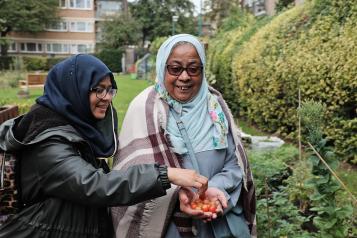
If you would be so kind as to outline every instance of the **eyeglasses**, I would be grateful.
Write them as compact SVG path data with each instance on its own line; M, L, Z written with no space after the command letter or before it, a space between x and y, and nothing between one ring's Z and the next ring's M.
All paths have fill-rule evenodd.
M203 67L202 65L196 66L191 65L193 66L184 67L180 65L166 65L166 68L169 74L175 76L180 76L184 70L186 71L189 76L197 76L201 74Z
M117 93L117 89L110 88L94 87L96 88L91 88L90 91L95 92L98 99L103 99L109 92L109 94L112 98L115 97L116 93Z

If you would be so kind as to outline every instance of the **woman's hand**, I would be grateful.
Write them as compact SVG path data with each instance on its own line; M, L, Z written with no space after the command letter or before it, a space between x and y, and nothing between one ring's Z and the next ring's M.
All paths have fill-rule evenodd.
M205 191L204 195L200 196L201 198L210 200L210 201L215 203L216 205L216 215L220 215L223 214L223 208L224 210L227 206L227 200L224 193L219 189L215 187L210 187Z
M218 215L223 215L223 209L227 207L227 200L223 192L219 189L214 187L209 187L205 192L205 193L199 196L191 190L186 188L180 188L179 194L180 210L185 213L195 218L200 219L204 222L212 221L212 219L216 219ZM198 200L206 204L206 201L211 204L215 204L215 211L211 212L212 211L204 211L200 209L193 209L192 203Z
M168 177L170 182L179 186L186 187L193 187L198 189L198 193L201 194L205 193L207 189L208 183L208 179L205 177L197 173L196 171L188 169L174 168L169 167L167 168L168 172Z
M209 221L212 219L213 213L209 212L204 212L201 210L197 210L192 208L191 206L191 202L198 198L198 195L191 190L187 188L181 188L179 191L179 195L180 209L181 211L190 216L197 219L202 219L204 222Z

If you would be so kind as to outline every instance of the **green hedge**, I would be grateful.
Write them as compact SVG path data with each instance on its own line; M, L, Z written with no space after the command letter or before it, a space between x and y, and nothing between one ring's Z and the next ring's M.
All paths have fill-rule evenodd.
M209 83L222 93L230 108L234 114L238 114L241 107L239 97L239 90L235 90L234 80L232 74L232 59L234 55L238 53L244 43L249 40L252 35L263 25L269 22L270 18L263 18L258 20L251 15L238 9L233 9L229 18L224 21L219 33L214 38L209 41L207 66L207 76Z
M49 71L53 66L62 61L67 58L65 57L54 57L52 58L48 58L46 59L45 68L44 70L47 71Z
M62 61L68 57L51 57L51 58L40 56L24 56L23 58L23 62L24 66L27 71L48 71L56 64Z
M23 62L26 70L29 71L44 71L46 68L46 57L36 56L24 56L23 58Z
M51 58L40 56L24 56L23 59L24 66L27 71L48 71L56 64L62 61L68 57L51 57ZM122 49L105 49L100 52L95 54L94 55L100 59L114 72L120 72L121 70L121 59L123 51Z
M233 55L233 64L229 65L230 58L225 57L223 50L216 49L217 55L210 54L210 60L223 70L222 63L219 59L219 55L228 61L228 69L224 69L225 73L233 71L233 77L226 76L228 80L219 73L214 75L218 85L223 85L233 78L234 91L239 92L231 103L239 102L239 113L253 122L266 131L278 133L295 138L298 122L296 110L298 106L298 91L300 87L302 100L308 100L323 101L327 106L325 132L335 143L339 153L349 159L356 161L357 147L356 131L357 79L357 29L355 25L357 21L357 5L354 0L313 0L307 1L301 6L295 7L277 16L268 24L262 27L242 45L228 55ZM236 29L222 35L227 42ZM213 73L217 72L213 63L210 67ZM246 34L236 35L236 37L241 37ZM239 38L234 40L239 43Z
M110 69L111 71L116 72L121 72L122 70L121 62L122 54L125 51L122 49L104 49L100 52L95 54L95 56L102 60Z

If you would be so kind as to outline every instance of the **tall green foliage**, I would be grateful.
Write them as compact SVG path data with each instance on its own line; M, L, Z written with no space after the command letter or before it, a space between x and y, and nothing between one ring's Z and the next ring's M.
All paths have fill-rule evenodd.
M142 42L151 41L157 37L171 35L172 29L172 16L175 15L179 17L177 22L175 25L175 33L195 33L193 12L194 6L192 2L188 0L183 0L175 1L171 0L167 1L155 0L138 0L133 3L130 7L132 15L140 26L140 30L142 38Z
M335 195L340 192L340 186L326 166L312 150L309 157L309 159L312 165L312 171L313 177L306 181L307 186L314 189L314 193L309 196L313 207L309 210L316 212L313 218L313 223L318 229L321 237L332 238L341 238L348 237L349 231L352 225L350 218L353 212L351 204L338 202ZM307 128L306 138L310 142L321 156L332 169L336 169L338 164L337 160L333 152L332 148L327 145L327 140L324 138L322 129L324 122L323 118L325 107L323 104L312 101L306 101L298 112L302 120L303 126Z
M129 15L123 14L119 14L121 15L114 16L111 20L103 22L103 36L104 48L112 48L117 49L127 45L136 45L141 38L140 30L141 26L139 22L135 19Z
M297 129L297 121L296 109L298 105L298 90L300 87L302 99L312 99L326 103L327 109L324 115L327 119L324 129L329 139L334 142L338 149L338 153L348 159L357 161L357 139L356 135L357 99L356 95L357 87L357 50L357 29L355 25L357 18L357 5L354 0L312 0L306 2L301 6L295 7L277 16L269 23L262 27L247 41L237 49L232 48L233 62L225 72L233 72L236 97L231 103L239 103L239 113L265 130L271 132L277 132L283 135L295 137ZM213 71L217 84L221 85L221 74ZM212 60L224 55L224 50L218 51ZM234 30L226 33L224 37L227 42ZM230 57L224 58L230 63ZM235 36L240 38L243 34Z
M218 34L214 38L209 41L207 68L207 76L210 83L213 86L222 93L233 113L238 115L239 109L243 106L240 100L239 91L235 85L233 75L233 71L232 62L234 55L240 51L243 44L250 39L261 26L269 22L269 18L265 18L257 20L250 14L243 11L237 8L231 9L231 15L223 21Z
M311 238L315 236L302 229L303 224L308 221L308 217L304 216L299 208L295 206L295 199L290 197L290 195L287 191L292 189L292 187L297 187L293 181L286 183L287 179L291 174L291 168L295 167L294 164L298 156L298 151L293 145L285 145L271 151L249 151L250 162L254 176L255 184L257 191L257 219L258 233L259 237L267 238L274 237L288 237ZM300 176L300 184L302 178Z
M122 71L122 67L121 60L123 51L124 52L122 48L116 49L110 48L106 48L95 54L95 56L102 60L109 68L112 72L120 72Z
M239 1L225 0L201 0L204 1L203 6L205 9L209 9L209 11L206 15L210 18L211 22L215 22L217 25L217 29L221 29L222 24L225 20L226 18L231 16L231 10L233 9L237 9L239 5Z

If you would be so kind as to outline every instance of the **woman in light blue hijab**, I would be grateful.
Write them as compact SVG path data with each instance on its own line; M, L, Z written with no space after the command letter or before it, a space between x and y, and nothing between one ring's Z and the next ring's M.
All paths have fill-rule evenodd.
M201 197L214 202L218 209L207 211L193 209L192 203L197 198L197 194L191 190L173 187L166 196L133 206L112 209L114 226L117 232L116 237L131 237L170 238L193 237L207 238L230 237L246 238L254 234L255 203L253 182L247 159L232 116L220 93L208 86L205 76L205 49L201 43L196 37L186 34L180 34L168 38L161 46L157 54L156 69L157 76L155 86L147 88L142 92L131 102L124 119L119 138L119 153L115 158L114 169L122 169L135 164L156 162L165 164L170 167L179 167L195 170L209 179L208 188Z
M227 147L227 138L228 126L227 121L221 107L218 102L217 98L210 93L208 89L208 85L204 74L205 56L204 48L197 38L187 34L180 34L169 38L160 48L158 52L156 65L157 75L157 79L156 90L165 101L178 113L186 128L195 152L199 152L217 149L222 149ZM199 90L185 101L175 100L175 96L170 94L166 89L165 84L165 78L171 77L170 73L166 73L166 69L171 66L167 62L174 48L180 45L191 45L192 49L197 51L199 63L193 66L202 66L202 70L199 75L194 76L190 76L188 71L184 71L179 75L173 75L179 81L184 81L190 84L189 80L194 81L196 76L199 86ZM167 128L176 153L185 154L187 150L172 114L170 111L168 124ZM174 65L181 66L180 61Z
M209 88L205 75L205 49L196 37L186 34L180 34L171 37L164 42L158 51L156 67L157 75L156 91L160 96L170 107L168 118L166 134L172 145L172 150L183 158L183 167L188 168L193 168L209 178L209 188L206 193L206 198L215 199L219 201L222 212L218 212L218 219L214 213L211 217L200 214L190 206L193 195L185 189L179 192L181 212L177 207L166 235L167 238L188 236L205 237L249 237L249 231L242 212L242 208L238 202L242 181L242 172L240 168L238 159L235 153L235 147L232 136L229 131L228 121L219 101L219 97L214 90ZM179 128L174 113L183 123L188 139L182 133ZM187 219L184 223L182 218L188 215L198 219ZM193 155L190 156L190 148L192 144ZM194 166L196 162L191 160L197 160L198 169ZM225 206L228 200L229 206ZM228 216L221 216L228 213Z

